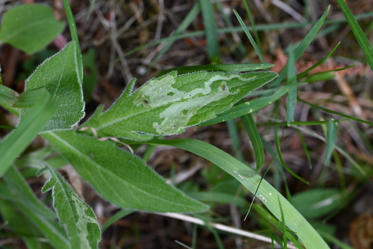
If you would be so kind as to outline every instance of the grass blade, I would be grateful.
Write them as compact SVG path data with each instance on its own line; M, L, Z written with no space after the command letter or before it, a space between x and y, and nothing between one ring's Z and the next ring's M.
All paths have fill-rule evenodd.
M300 79L304 77L310 72L314 69L321 65L323 63L334 53L341 43L339 41L332 50L318 62L313 65L301 73L300 72L297 76L297 79Z
M353 116L347 115L343 113L335 111L332 110L315 104L313 104L298 97L297 99L302 102L312 107L323 111L328 113L333 114L344 117L348 119L363 123L367 124L371 126L373 126L373 122L372 122L365 120L360 119Z
M131 209L127 208L129 209L123 209L119 211L112 216L106 221L103 223L101 228L102 232L103 232L113 224L120 219L134 212L136 210Z
M261 179L260 175L246 165L225 152L207 143L198 140L188 139L180 139L178 140L152 140L146 143L157 145L167 145L183 149L205 158L231 175L248 189L251 193L255 193L257 186ZM263 203L274 215L279 220L281 220L281 213L278 203L280 202L284 212L284 219L289 229L293 231L308 249L325 249L329 248L322 238L306 220L282 195L265 180L263 179L258 190L257 195L258 197Z
M323 25L324 24L330 10L330 5L320 18L314 25L312 28L305 37L294 50L294 55L295 61L297 61L305 51L316 36ZM287 72L288 62L287 64L280 74L280 76L277 80L272 83L274 86L278 86L283 80L284 79Z
M78 35L74 18L69 4L68 0L63 0L65 10L68 21L71 37L74 42L75 40L75 52L77 67L77 72L78 80L81 86L83 83L83 66L82 55L79 43Z
M239 15L236 10L233 10L234 13L241 26L250 42L257 54L259 58L261 63L265 63L263 55L259 47L256 43L254 39L250 33L250 32L246 26L242 19Z
M280 147L280 142L278 134L278 129L279 128L275 127L275 139L276 147L279 158L280 161L282 165L292 176L306 184L308 184L310 183L298 175L292 170L290 169L283 159Z
M214 12L213 6L210 0L200 0L201 9L203 17L204 24L205 26L205 31L207 42L208 56L212 62L216 62L220 61L219 49L218 34L217 29Z
M295 61L295 57L294 52L292 44L289 48L289 50L287 73L288 84L290 89L289 89L287 101L287 122L289 123L293 121L294 121L294 115L296 106L297 98L297 87L296 74Z
M31 108L26 111L19 125L5 138L1 141L0 146L0 178L13 163L15 160L31 142L36 136L44 127L53 115L56 109L54 102L50 98L50 94L44 89L39 89L39 96L40 100L38 104Z
M337 136L338 124L337 122L333 120L329 120L328 122L327 129L326 143L325 162L324 160L325 165L329 165L330 163L331 156L334 149Z
M364 33L359 24L352 13L347 4L345 0L337 0L337 2L339 6L344 14L351 29L357 41L364 53L368 63L370 66L373 71L373 48L371 44Z
M182 32L186 30L189 26L195 19L200 12L201 10L199 2L198 2L194 4L193 8L192 8L184 19L179 26L172 35L173 36L181 34ZM152 64L157 62L167 51L177 39L173 39L165 41L165 45L155 58L151 61Z
M255 158L256 162L256 170L260 170L264 162L265 157L263 145L261 137L258 131L253 117L251 113L242 117L241 118L242 123L250 138L254 151Z

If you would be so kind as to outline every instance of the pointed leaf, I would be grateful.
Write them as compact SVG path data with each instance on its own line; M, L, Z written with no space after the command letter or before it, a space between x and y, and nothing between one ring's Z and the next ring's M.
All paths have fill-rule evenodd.
M98 248L97 246L100 239L100 228L95 215L91 207L84 203L65 180L53 169L49 168L50 179L44 186L42 190L44 192L49 190L53 190L53 205L56 211L61 224L65 224L69 240L72 248L77 249L83 249Z
M339 6L344 14L349 25L357 41L364 53L368 63L370 66L373 71L373 48L371 43L366 36L363 31L353 14L349 8L345 0L337 0L337 2Z
M155 135L168 135L177 134L183 132L183 128L195 125L212 118L228 109L235 103L245 96L251 91L267 83L277 77L277 74L272 72L254 72L243 74L232 74L221 72L199 72L179 75L175 72L172 72L151 80L132 94L123 94L112 106L109 110L92 118L84 125L95 129L100 136L116 136L136 140L143 140L148 139Z
M50 132L43 135L52 145L60 153L70 162L81 176L93 186L102 197L123 208L130 208L150 211L163 212L199 212L207 210L207 206L190 198L181 192L169 185L140 159L134 155L117 147L112 143L108 141L102 142L94 138L71 131L63 131L59 132Z
M78 122L84 115L84 106L82 90L81 86L78 80L78 72L75 53L75 42L70 42L65 48L42 63L26 81L26 92L36 88L45 87L52 96L58 107L52 118L44 128L44 131L59 129L66 129L70 128Z
M14 205L31 223L35 225L40 232L46 237L54 248L59 249L69 249L71 248L62 228L58 223L56 215L38 199L33 193L31 189L21 174L15 167L11 167L4 176L5 183L0 183L0 197L5 200L11 201Z
M64 27L64 23L57 21L54 16L52 9L45 5L39 4L24 4L12 8L4 14L1 25L0 34L0 43L5 42L10 44L17 48L22 50L27 53L33 53L39 51L47 45L60 33L61 33Z
M338 124L337 122L333 120L329 120L328 123L327 127L326 146L325 159L324 163L327 165L329 165L332 153L335 147L336 137L337 139Z

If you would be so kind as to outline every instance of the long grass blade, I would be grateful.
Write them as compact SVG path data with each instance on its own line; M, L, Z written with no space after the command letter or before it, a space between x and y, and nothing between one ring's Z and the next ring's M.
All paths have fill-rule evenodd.
M287 122L289 123L293 121L294 121L294 115L296 106L297 98L297 83L296 79L295 56L293 48L293 46L290 46L289 49L288 64L287 62L288 67L287 74L288 84L290 89L289 89L287 101Z
M252 114L248 114L240 118L242 122L242 123L250 138L254 151L255 158L256 162L256 170L260 170L263 165L265 157L263 145L262 140L257 128L253 117Z
M137 52L144 49L151 47L166 41L175 40L180 40L180 39L196 37L205 35L205 32L202 30L198 31L195 31L182 34L178 34L150 42L140 46L134 48L124 54L124 56L128 56ZM303 28L309 25L316 24L313 22L308 22L304 23L296 22L284 22L280 23L276 23L268 24L256 25L256 31L267 31L283 29L292 29ZM237 27L227 28L221 28L217 30L219 34L223 34L235 32L243 32L241 26ZM357 20L361 20L373 17L373 12L370 12L361 14L355 16ZM345 18L341 19L337 19L324 22L329 25L333 25L346 22ZM251 32L252 29L249 26L248 28Z
M325 165L329 165L330 163L331 156L334 149L337 136L338 124L337 122L333 120L329 120L328 122L327 129L326 143L325 162L324 160Z
M200 0L201 9L203 17L204 24L205 26L205 31L207 42L208 55L211 61L214 62L219 62L220 59L219 50L218 34L217 29L215 18L214 9L212 4L210 0Z
M259 47L256 43L254 39L250 33L250 32L240 16L239 15L236 10L233 10L234 13L241 26L244 31L245 35L246 35L250 42L257 54L259 58L261 63L265 63L263 55Z
M189 26L195 19L200 12L201 10L199 2L196 2L192 8L184 19L179 26L172 35L173 36L181 34L182 32L186 30ZM167 51L177 39L166 40L164 46L154 59L153 59L151 63L156 63Z
M372 45L364 33L356 19L349 8L345 0L337 0L337 2L339 6L344 14L351 29L357 41L364 53L368 63L373 71L373 49Z
M368 124L368 125L373 126L373 122L372 122L365 120L357 118L353 116L348 115L343 113L332 110L318 105L314 104L311 103L298 97L298 100L312 107L323 111L328 113L333 114L344 117L348 119L363 123Z
M65 10L68 21L71 37L74 42L75 40L75 47L76 53L75 53L78 69L77 67L77 72L78 80L81 85L83 84L83 63L81 50L80 48L77 30L74 18L69 4L68 0L63 0Z
M294 177L302 182L306 184L308 184L310 183L298 175L292 170L289 167L285 162L283 159L280 147L280 142L278 134L278 129L279 128L275 127L275 139L276 147L279 158L280 161L283 167Z
M208 160L225 171L232 176L242 184L252 193L254 193L262 177L249 167L225 152L207 143L201 141L190 139L180 139L178 140L152 140L146 143L158 145L168 145L186 150L202 157ZM294 232L305 246L307 249L325 249L329 248L318 233L314 229L294 207L274 188L265 180L263 179L258 190L257 195L258 197L263 203L273 214L278 220L281 220L281 212L278 204L279 200L284 211L284 219L288 228Z

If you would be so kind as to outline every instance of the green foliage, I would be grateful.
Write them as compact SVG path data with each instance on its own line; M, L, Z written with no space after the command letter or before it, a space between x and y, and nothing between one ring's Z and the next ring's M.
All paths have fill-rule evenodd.
M299 193L293 196L291 201L294 206L301 212L304 217L312 219L318 218L326 215L332 212L341 207L343 198L343 194L337 189L320 188L318 189L314 189Z
M65 48L53 56L45 60L26 81L26 92L43 87L47 89L56 104L57 108L54 114L42 130L44 131L62 129L69 129L79 121L84 115L84 105L82 87L78 80L78 67L75 56L76 42L70 42ZM23 119L23 112L20 118Z
M147 166L144 161L132 154L117 147L111 141L99 141L95 138L69 131L60 131L62 132L46 133L44 135L57 151L67 158L81 176L93 186L102 197L123 208L130 208L142 210L161 212L199 212L207 210L207 206L191 199L182 193L166 183L163 179Z
M212 118L228 109L235 103L244 97L251 91L259 87L264 85L277 77L277 74L272 72L253 72L245 74L239 74L219 72L199 72L179 75L174 71L153 79L133 93L131 84L118 100L105 113L97 113L83 126L94 128L99 136L114 136L134 140L145 140L149 139L153 136L178 134L184 131L184 127L189 127L195 125Z
M305 38L296 45L288 45L289 60L279 76L273 72L267 71L272 65L265 63L257 31L272 28L295 27L289 24L256 26L246 1L244 5L252 26L248 28L235 10L234 13L247 37L259 57L261 64L216 64L180 67L164 71L134 91L135 80L131 81L120 97L104 112L101 104L85 123L78 125L85 114L83 92L90 96L94 88L97 76L93 51L82 56L73 15L67 0L63 0L72 39L62 50L44 61L26 80L25 91L21 94L0 84L0 105L15 115L20 116L20 121L15 128L6 125L2 126L12 130L0 142L0 214L14 234L22 238L29 248L41 248L74 249L97 248L101 237L101 229L92 208L78 196L68 182L56 170L68 162L105 200L123 209L104 223L102 230L106 229L118 219L138 210L153 212L201 213L207 211L210 207L201 202L230 204L242 208L248 207L245 195L249 191L254 199L249 208L253 207L260 216L259 224L272 232L281 232L283 236L273 235L273 239L286 248L289 240L300 248L327 249L328 245L305 218L314 220L331 214L343 206L344 191L334 189L313 189L296 194L291 198L283 167L297 180L309 183L289 168L282 155L278 127L284 125L292 126L307 125L326 125L326 138L314 135L326 143L325 162L328 165L335 149L359 169L362 169L346 152L336 145L338 123L344 120L310 121L293 121L297 100L304 102L313 108L371 125L372 123L304 101L297 97L297 91L304 83L330 79L334 70L311 74L311 70L326 61L336 49L339 44L321 60L298 75L294 65L317 36L327 17L329 8L312 27ZM51 10L46 6L38 4L16 6L4 14L0 31L0 43L8 43L28 53L33 53L43 48L63 30L63 23L56 21ZM202 175L210 188L201 190L197 183L187 182L182 187L189 196L169 184L146 164L152 149L159 145L173 146L193 153L215 164L211 169L202 171ZM195 4L173 36L153 43L165 41L165 46L152 62L159 59L173 43L201 12L204 24L209 59L214 63L220 63L218 34L223 31L217 28L213 3L209 0L201 0ZM183 133L185 128L198 125L202 126L214 124L227 121L236 158L205 142L190 139L166 140L153 138ZM259 132L253 115L257 111L277 101L287 94L287 122L277 121L271 122L275 127L275 152ZM367 58L368 62L372 67L372 48L351 12L343 1L337 0ZM55 213L43 202L36 197L25 178L48 172L49 178L41 191L46 192L50 190ZM246 165L240 149L239 128L245 129L253 145L257 171ZM259 171L266 162L264 147L270 153L277 167L273 177L276 189L265 178L270 166L262 177ZM148 144L152 146L142 159L121 147ZM37 135L41 135L50 145L22 154ZM213 234L220 249L224 247L218 234L208 222L213 218L203 214L205 225ZM344 244L333 237L332 233L319 229L326 239L347 248ZM276 188L281 188L281 178L287 192L288 201ZM310 156L303 135L299 132L310 165ZM89 77L83 78L83 62L90 73ZM261 91L252 92L264 86L268 88ZM252 204L258 199L263 205ZM235 28L230 28L223 32L233 32ZM241 123L236 123L235 118L241 118Z
M337 0L337 2L339 6L344 14L351 29L357 41L364 53L368 63L371 69L373 70L373 48L371 43L366 36L363 31L356 19L349 8L347 4L344 0Z
M44 89L37 89L39 100L34 107L25 110L23 114L23 118L15 130L14 130L5 138L1 141L0 146L0 178L5 173L8 168L12 165L15 160L32 141L36 136L45 126L55 112L56 110L56 104L48 92Z
M53 192L53 204L61 224L65 225L67 232L71 248L82 249L98 248L98 243L101 237L100 228L93 210L85 203L81 199L73 190L71 186L53 169L49 168L50 177L48 182L46 182L42 190L44 192L50 190Z
M41 4L27 4L23 5L20 5L13 8L6 12L3 17L0 30L0 43L8 43L17 48L20 49L29 54L39 51L52 41L59 33L61 33L65 25L55 19L53 12L49 7Z

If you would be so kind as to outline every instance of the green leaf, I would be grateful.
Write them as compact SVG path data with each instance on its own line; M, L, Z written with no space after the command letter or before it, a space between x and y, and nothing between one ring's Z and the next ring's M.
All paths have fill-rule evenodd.
M57 223L57 219L56 215L39 200L35 196L25 180L15 167L11 167L4 176L5 184L0 182L0 198L12 202L17 209L33 223L37 228L49 241L54 248L59 249L70 249L69 243L61 226Z
M371 44L361 28L359 24L349 8L345 0L337 0L337 2L339 6L344 14L358 43L363 51L367 60L367 61L373 71L373 48Z
M302 192L297 194L292 197L292 203L306 218L315 219L323 216L339 208L342 204L342 198L343 196L338 189L332 189L320 188L318 189L314 189Z
M100 228L95 215L91 207L84 203L65 180L53 169L49 167L48 171L50 175L49 181L45 184L42 190L44 192L52 189L53 197L53 205L56 211L61 224L65 225L71 246L71 248L78 249L84 249L97 248L101 236L100 232Z
M9 44L30 54L40 50L50 43L59 33L61 33L64 27L64 23L56 20L53 13L52 9L42 4L24 4L12 8L4 14L2 21L0 32L0 43L4 42Z
M94 138L71 131L62 131L60 132L50 132L43 135L52 145L60 153L71 163L84 180L88 181L102 197L115 204L123 208L130 208L142 210L161 212L200 212L204 211L209 207L192 199L176 189L169 185L140 159L134 155L117 147L110 141L101 142Z
M70 42L65 48L42 63L26 81L26 92L36 88L45 87L49 92L57 105L57 110L51 119L44 128L43 131L59 129L68 129L79 122L84 115L84 106L83 95L81 85L78 80L78 68L75 55L76 42Z
M272 72L254 72L243 74L232 74L221 72L199 72L179 75L175 72L172 72L151 80L132 94L130 90L126 90L118 100L113 104L109 110L103 113L97 114L84 124L84 126L94 128L97 132L99 136L116 136L134 140L145 140L149 139L153 136L157 136L177 134L183 132L185 127L189 127L215 117L216 115L225 111L251 91L262 86L277 77L277 74Z
M328 249L328 246L314 229L300 213L272 186L251 168L241 162L225 152L207 143L201 141L189 139L180 139L176 140L151 140L146 143L157 145L168 145L186 150L202 157L208 160L225 171L232 176L247 188L253 194L257 191L256 195L278 220L281 220L281 213L279 203L279 201L284 212L284 219L287 226L290 229L295 233L307 249Z
M56 110L56 106L54 101L50 99L50 94L44 89L35 90L39 93L39 100L37 104L30 109L24 111L23 117L16 129L15 129L6 137L0 142L0 178L13 163L16 159L26 148L49 121Z
M0 105L2 106L13 113L17 115L19 111L12 107L17 102L18 98L18 93L11 89L1 84L0 85ZM1 70L0 72L1 74Z
M331 156L334 149L337 136L338 127L338 123L337 122L333 120L329 120L328 123L327 127L326 146L325 159L324 163L327 165L329 165Z

